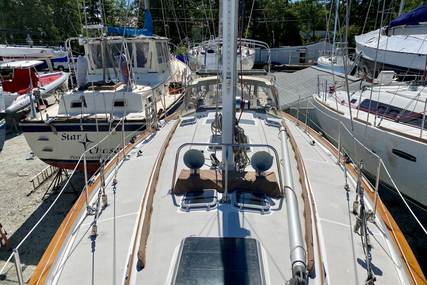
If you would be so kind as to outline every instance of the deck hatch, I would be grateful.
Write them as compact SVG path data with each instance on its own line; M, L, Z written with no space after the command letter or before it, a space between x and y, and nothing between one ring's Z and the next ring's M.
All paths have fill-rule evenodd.
M280 128L282 126L281 123L267 118L266 120L265 118L265 123L266 125Z
M218 202L217 193L217 191L213 189L203 189L205 190L195 191L190 191L186 192L181 202L181 209L184 210L188 210L192 208L208 208L208 209L216 207Z
M203 284L238 284L255 285L265 284L265 279L263 269L260 246L258 241L252 238L226 238L214 237L210 238L206 237L187 237L181 244L180 253L171 284L176 285Z
M180 125L181 127L187 125L191 125L196 123L196 118L193 117L193 118L186 119L181 122Z
M233 205L241 209L245 208L250 209L259 210L269 212L270 210L270 205L268 201L268 199L266 195L262 193L243 191L238 190L233 192Z

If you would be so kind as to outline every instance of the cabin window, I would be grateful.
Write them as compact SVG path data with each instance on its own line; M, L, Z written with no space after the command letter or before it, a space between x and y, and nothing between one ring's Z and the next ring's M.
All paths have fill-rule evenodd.
M394 120L411 125L421 127L422 123L422 114L416 113L393 106L381 103L375 101L371 101L371 104L369 104L370 100L366 99L361 103L359 108L362 110L371 112L372 113L376 113L383 116L386 118ZM424 128L427 129L427 125L425 122Z
M137 68L147 68L148 59L149 49L149 44L148 42L144 42L142 43L135 43L136 51Z
M163 42L163 48L165 57L165 61L168 62L169 60L169 50L167 42Z
M127 106L127 102L124 100L115 100L114 103L114 107L124 107L126 103L126 107Z
M217 193L217 191L213 189L203 189L205 190L195 191L190 191L186 192L181 202L181 209L185 211L186 210L188 210L192 208L206 208L208 209L216 207L218 202Z
M82 106L82 101L75 101L71 102L71 108L81 108Z
M396 149L392 149L392 153L400 157L413 162L416 162L416 157L410 154L400 150Z
M98 69L102 68L102 60L101 45L99 44L90 44L89 47L90 52L93 63L93 67L94 69Z
M120 43L112 43L108 45L105 56L106 60L106 67L109 68L118 68L117 56L124 54L124 50L122 46L122 45L121 41Z
M158 63L160 64L164 62L164 56L163 52L162 43L160 42L156 42L156 48Z
M269 204L267 196L265 194L261 193L242 191L234 191L233 194L233 205L238 208L240 209L244 209L259 210L263 212L269 212L270 210L270 204Z

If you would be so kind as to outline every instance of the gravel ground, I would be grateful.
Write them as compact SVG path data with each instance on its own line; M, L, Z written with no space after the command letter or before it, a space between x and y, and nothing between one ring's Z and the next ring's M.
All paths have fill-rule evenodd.
M0 221L7 233L7 237L12 248L16 248L39 220L58 196L57 191L48 188L54 179L54 175L33 192L33 185L30 180L48 166L35 156L28 145L23 134L15 133L9 133L3 149L0 153ZM80 192L84 184L84 177L82 173L76 173L71 181L77 193L69 184L48 214L18 249L25 284L29 281L39 261L52 238ZM0 284L19 284L13 257L0 274ZM0 271L12 252L2 241L3 245L0 249ZM64 183L67 178L63 177Z

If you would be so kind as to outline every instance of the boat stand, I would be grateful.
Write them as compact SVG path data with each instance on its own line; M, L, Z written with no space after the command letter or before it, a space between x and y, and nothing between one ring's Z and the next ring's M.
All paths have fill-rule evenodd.
M9 243L8 239L6 237L7 233L1 223L0 224L0 247L3 247L3 239L5 243L9 249L10 250L12 250L12 248L10 244Z
M66 181L70 177L67 170L59 168L52 181L44 194L42 198L42 200L44 200L48 192L52 189L54 192L54 193L58 193L58 191L63 181ZM69 183L71 186L75 194L77 194L77 192L73 185L71 181L69 181ZM65 175L65 180L63 179L63 175Z

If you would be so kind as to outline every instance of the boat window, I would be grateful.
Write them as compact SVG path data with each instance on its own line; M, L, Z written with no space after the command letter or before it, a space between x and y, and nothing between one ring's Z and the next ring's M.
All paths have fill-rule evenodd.
M156 48L158 63L160 64L164 62L164 56L163 52L162 43L160 42L156 42Z
M100 43L96 43L94 44L90 44L89 47L91 58L92 58L93 66L94 69L98 69L102 68L102 58L101 47Z
M245 209L260 210L263 212L269 212L270 210L270 205L268 201L268 199L266 195L262 193L251 192L241 191L234 191L233 194L233 205L239 208L240 209Z
M392 153L393 153L398 156L407 160L414 162L416 162L416 157L410 154L400 150L396 149L392 149Z
M136 52L137 67L142 68L147 68L148 58L149 48L149 44L148 42L144 42L140 43L137 42L136 44L135 42Z
M400 108L393 106L381 103L375 101L371 101L371 104L369 104L370 100L366 98L360 105L360 109L365 111L369 111L372 113L376 113L380 115L384 115L384 118L396 120L396 121L415 126L421 127L422 123L422 114L413 112ZM427 119L425 125L424 123L424 128L427 129Z
M262 259L261 248L259 243L256 239L250 238L218 237L188 237L183 240L180 247L179 254L173 276L172 285L195 284L238 284L253 285L266 284L265 276Z
M181 205L181 209L185 211L190 209L193 208L206 208L208 209L216 207L218 202L217 193L217 191L213 189L203 189L205 190L195 191L190 191L185 193L183 199L182 197Z
M168 62L169 60L169 50L167 42L163 42L163 46L165 57L165 61Z
M81 108L82 106L82 101L75 101L71 102L71 108Z
M222 84L218 84L214 81L210 81L203 85L194 86L193 88L187 89L184 101L185 112L190 112L190 110L194 110L202 108L215 108L218 104L218 107L222 107ZM278 110L276 105L277 105L273 95L274 89L248 84L241 87L239 82L237 85L236 92L240 97L243 93L243 98L246 102L247 109L256 110Z
M119 100L115 100L114 103L114 107L124 107L125 105L125 100L121 99L117 99Z

